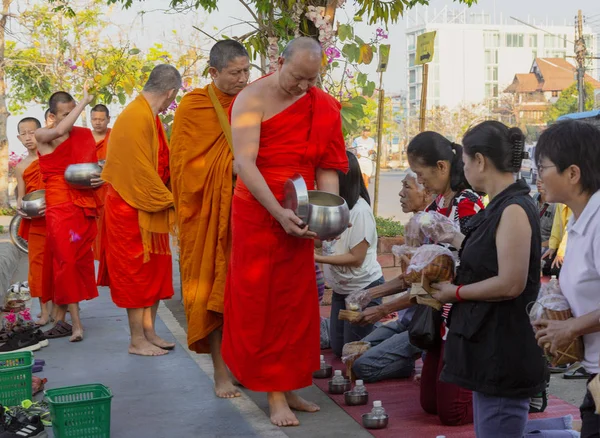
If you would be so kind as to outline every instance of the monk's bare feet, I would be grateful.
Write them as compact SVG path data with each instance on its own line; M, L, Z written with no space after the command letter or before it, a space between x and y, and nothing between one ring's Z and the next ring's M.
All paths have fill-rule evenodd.
M160 356L168 354L168 351L161 348L151 343L145 339L136 340L132 340L128 350L130 354L145 356Z
M300 424L297 418L291 410L286 400L285 394L281 392L270 392L268 395L268 399L270 411L270 418L272 423L277 426L282 427L297 426Z
M175 343L169 342L163 339L156 334L157 333L144 332L146 339L152 344L164 350L173 350L175 347Z
M83 329L81 329L73 328L72 334L69 339L70 342L79 342L83 340Z
M285 397L288 405L291 409L299 411L308 412L318 412L321 408L316 404L308 401L304 399L298 395L294 392L290 391L285 393Z
M50 319L49 315L43 316L39 315L41 316L38 316L39 319L35 321L35 325L40 326L44 326L51 322L51 317Z
M224 398L231 398L240 397L241 395L240 391L236 388L228 373L226 373L223 377L222 373L215 372L214 376L215 382L215 393L217 397Z

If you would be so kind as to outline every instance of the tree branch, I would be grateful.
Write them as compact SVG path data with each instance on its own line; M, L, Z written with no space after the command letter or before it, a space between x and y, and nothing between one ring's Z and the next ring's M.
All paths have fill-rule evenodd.
M257 23L258 24L260 29L264 31L264 23L260 20L258 16L250 7L244 0L239 0L239 1L248 11Z

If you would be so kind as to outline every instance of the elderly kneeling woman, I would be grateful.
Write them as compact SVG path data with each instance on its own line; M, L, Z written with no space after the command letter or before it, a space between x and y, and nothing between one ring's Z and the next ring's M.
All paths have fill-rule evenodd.
M565 121L553 125L543 132L537 144L535 155L539 175L543 182L548 202L564 203L574 212L568 226L569 239L559 280L562 292L568 301L574 317L565 321L553 321L541 320L536 323L538 344L552 353L565 349L577 336L583 336L585 355L582 364L591 375L590 380L600 371L600 228L600 130L589 124L578 121ZM600 437L600 416L596 415L596 405L588 390L580 408L582 423L581 437Z

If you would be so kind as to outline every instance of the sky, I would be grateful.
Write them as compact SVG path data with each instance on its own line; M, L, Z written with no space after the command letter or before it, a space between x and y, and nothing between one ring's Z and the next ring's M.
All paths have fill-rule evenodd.
M173 30L182 38L198 38L198 31L191 26L198 27L217 38L222 34L233 36L242 35L252 28L243 21L251 21L251 16L238 0L218 0L218 10L209 15L204 12L177 14L163 12L168 0L146 0L141 2L134 0L134 6L128 10L122 10L120 6L107 7L107 16L110 21L119 26L119 31L114 29L110 30L116 38L118 32L125 33L134 44L141 49L146 49L159 41L168 49L176 46ZM588 21L595 26L596 31L600 32L600 2L596 0L579 0L575 2L566 2L562 0L481 0L470 9L474 12L502 15L504 19L513 16L526 21L530 19L539 23L547 20L556 24L572 23L577 11L575 7L581 8ZM384 76L384 88L388 94L402 92L406 86L406 50L405 34L407 18L400 18L397 23L388 25L389 37L387 43L391 44L391 51L388 69ZM22 154L24 150L16 138L16 123L21 117L32 116L43 119L43 108L33 107L24 114L9 118L8 131L10 149ZM347 0L343 9L337 11L335 19L341 23L350 23L355 11L352 0ZM450 0L430 0L430 16L435 10L439 11L445 7L462 9L464 6ZM368 39L376 32L378 25L370 26L365 23L355 23L355 33L364 39ZM208 37L201 37L201 49L207 55L213 43ZM407 12L411 16L425 13L422 6ZM375 61L372 66L365 68L364 72L375 78ZM18 0L18 7L36 1L24 2Z

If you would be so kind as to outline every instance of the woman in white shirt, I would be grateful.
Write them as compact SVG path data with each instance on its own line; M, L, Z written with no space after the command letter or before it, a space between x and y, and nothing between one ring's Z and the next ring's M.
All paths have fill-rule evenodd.
M360 340L371 332L374 328L373 324L362 327L338 319L339 310L345 309L345 297L352 292L370 288L385 283L381 267L377 261L377 238L376 223L370 204L370 198L362 177L360 167L357 159L352 153L348 152L349 170L347 174L338 171L340 194L346 201L350 210L350 222L352 226L343 233L338 240L331 242L323 242L323 255L315 255L315 262L324 264L324 272L326 281L333 290L330 323L330 340L332 349L337 356L341 356L343 347L346 343ZM380 304L380 300L373 300L368 306Z
M536 335L539 345L553 353L564 350L577 336L583 336L585 353L582 364L591 375L590 379L600 372L600 205L600 129L584 122L570 120L552 125L541 135L537 144L535 155L539 176L545 188L547 201L566 204L574 213L568 224L569 239L559 279L561 290L569 303L574 317L564 321L539 320L534 323L538 331ZM595 414L596 407L591 394L587 391L580 409L582 421L581 437L600 437L600 416Z

